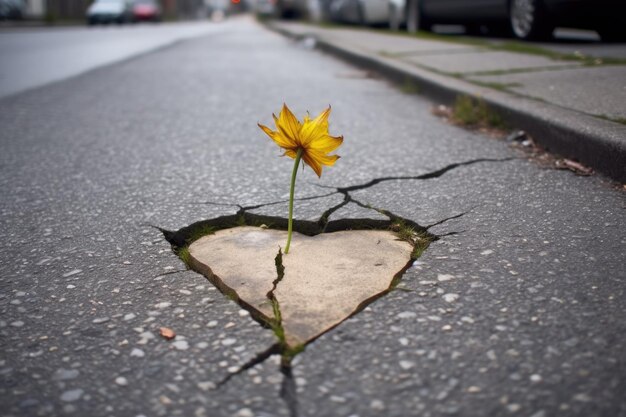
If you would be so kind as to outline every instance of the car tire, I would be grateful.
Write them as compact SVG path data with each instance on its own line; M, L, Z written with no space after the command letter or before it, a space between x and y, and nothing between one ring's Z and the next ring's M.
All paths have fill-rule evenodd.
M549 17L546 12L543 4L541 0L510 0L509 7L509 17L511 29L513 33L517 38L525 40L543 40L550 39L554 30L554 26L550 21Z

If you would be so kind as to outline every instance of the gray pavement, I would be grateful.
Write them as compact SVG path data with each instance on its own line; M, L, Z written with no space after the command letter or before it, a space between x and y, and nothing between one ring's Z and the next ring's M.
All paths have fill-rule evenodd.
M334 58L299 46L245 18L227 21L221 33L188 40L66 80L0 99L0 225L4 238L0 244L0 408L3 416L286 416L296 403L299 416L625 416L626 310L624 261L626 228L623 191L599 176L586 177L544 168L502 142L445 123L431 114L432 103L376 78L350 75L362 72ZM293 362L296 396L284 401L280 394L282 380L277 355L232 379L217 390L215 384L274 343L276 337L194 271L187 271L155 226L175 230L197 221L237 212L239 206L265 205L255 210L286 217L285 199L292 165L255 125L268 122L284 101L299 115L332 106L331 132L345 135L340 161L319 179L308 168L299 176L298 197L316 197L296 205L296 218L315 218L349 195L362 203L385 209L428 227L440 237L403 277L400 287L313 342ZM331 219L363 217L365 209L350 203L332 214ZM157 334L162 325L177 332L175 341L166 341Z
M421 93L441 102L450 103L460 94L480 97L497 110L515 127L529 131L535 140L552 151L587 164L619 181L626 181L626 78L624 74L626 63L623 58L625 45L612 46L553 44L513 44L498 40L482 40L462 38L457 41L450 37L418 37L373 30L335 27L331 28L295 22L269 22L271 27L291 37L316 39L320 47L363 67L371 68L400 83L412 81Z
M2 97L53 82L62 80L102 66L109 64L189 38L218 31L220 26L204 23L188 23L170 24L160 27L153 25L128 25L120 27L95 27L87 29L79 27L42 28L16 28L12 30L5 30L0 33L0 55L3 59L0 63L0 97Z

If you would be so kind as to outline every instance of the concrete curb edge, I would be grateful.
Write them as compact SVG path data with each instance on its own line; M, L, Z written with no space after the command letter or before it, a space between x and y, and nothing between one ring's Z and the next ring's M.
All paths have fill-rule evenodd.
M541 145L551 151L572 159L576 159L615 180L626 183L626 126L536 100L512 95L491 89L474 85L461 80L431 72L387 57L376 55L335 43L314 34L296 34L267 22L267 28L295 40L311 37L316 38L316 47L360 67L375 71L394 82L399 83L413 82L418 86L420 94L441 104L452 104L458 95L468 95L482 98L486 103L500 113L509 124L527 132Z

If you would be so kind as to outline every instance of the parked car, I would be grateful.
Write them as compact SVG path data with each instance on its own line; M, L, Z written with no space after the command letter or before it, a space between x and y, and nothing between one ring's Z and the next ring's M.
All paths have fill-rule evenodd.
M520 39L531 40L538 40L550 38L556 26L584 28L598 31L603 40L615 40L626 39L626 1L622 0L406 0L415 2L416 7L413 16L407 16L419 29L429 30L434 23L467 25L471 29L483 25L495 31L510 32Z
M0 0L0 20L19 20L23 19L25 12L26 6L24 0Z
M376 25L387 24L389 21L389 7L388 0L333 0L329 7L329 12L331 20L342 22L364 25Z
M308 12L307 9L307 0L277 0L274 4L275 9L275 13L278 17L290 19L295 18L307 17Z
M389 9L388 13L389 17L388 18L389 28L393 30L398 30L407 23L407 0L388 0L388 5Z
M132 6L132 22L138 22L142 21L159 22L161 19L161 7L153 0L135 0Z
M100 23L104 24L111 23L116 23L120 24L131 21L132 16L131 5L127 0L95 0L95 2L90 5L87 11L87 24L92 25Z

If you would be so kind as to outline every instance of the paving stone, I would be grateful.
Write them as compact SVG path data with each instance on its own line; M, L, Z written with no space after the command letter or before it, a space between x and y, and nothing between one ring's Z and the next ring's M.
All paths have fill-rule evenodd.
M475 80L505 84L511 84L510 90L555 104L595 115L603 115L615 118L626 118L626 66L607 66L603 67L588 67L564 70L556 72L547 71L511 74L492 76L474 76ZM593 94L588 93L593 90Z
M373 230L361 230L327 233L310 237L294 233L289 254L283 254L284 277L276 286L274 294L279 304L287 343L294 346L306 343L339 323L356 311L361 305L389 288L393 278L405 268L410 261L412 246L389 231ZM205 236L192 244L189 249L194 268L216 281L218 286L234 290L238 297L266 317L275 317L267 295L273 288L273 282L278 278L275 260L279 248L285 244L288 232L254 227L239 227L219 231L212 235Z
M506 71L524 69L532 69L556 67L571 66L579 65L571 62L553 60L542 56L528 55L502 51L484 51L482 52L465 52L450 54L426 55L403 55L402 59L408 62L446 73L456 73L465 74L490 71Z

